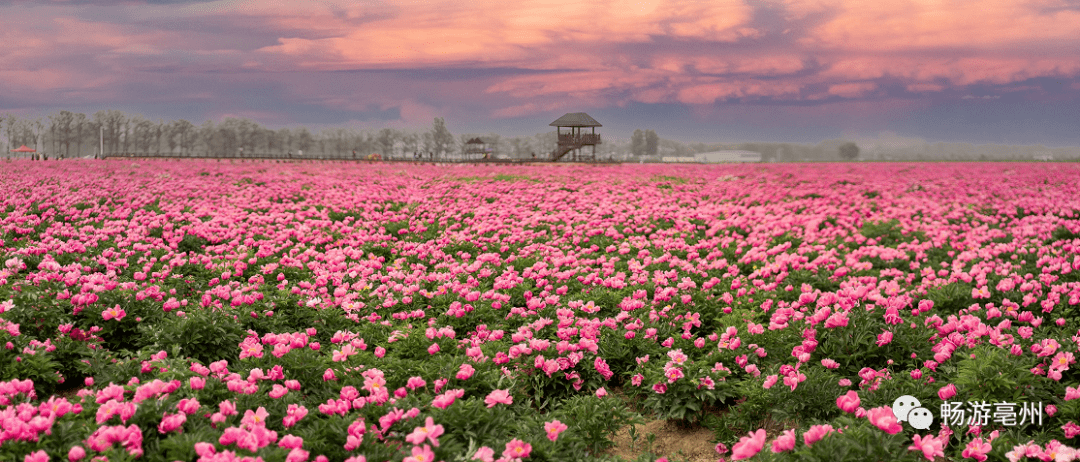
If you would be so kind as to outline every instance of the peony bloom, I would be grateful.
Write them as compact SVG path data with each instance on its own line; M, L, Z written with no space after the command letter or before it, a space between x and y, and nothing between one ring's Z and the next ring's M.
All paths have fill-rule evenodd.
M552 441L556 441L560 433L566 430L568 427L564 424L557 420L553 420L553 421L545 423L544 427L547 435L548 439Z
M987 460L986 452L987 454L992 448L988 442L984 442L982 438L976 438L970 442L962 452L962 457L967 458L973 458L980 462Z
M126 312L118 305L114 307L106 310L102 312L102 316L104 320L108 320L112 319L121 320L126 316Z
M475 372L475 370L471 365L462 363L459 370L455 377L460 380L467 380L472 377Z
M483 446L476 451L471 460L479 460L482 462L494 462L494 451L491 447Z
M742 437L739 442L734 445L732 449L732 456L731 460L742 460L752 457L761 451L764 446L766 438L766 433L764 429L760 429L755 432L752 432L747 436Z
M889 344L893 339L893 333L890 331L885 331L877 336L877 346L883 346Z
M68 453L68 458L69 462L73 462L81 459L86 456L86 452L84 448L80 446L76 445L71 448Z
M793 450L796 443L795 430L789 429L775 439L772 443L771 449L773 453L778 453Z
M818 441L826 435L834 431L833 427L830 425L813 425L803 434L804 440L804 444L807 446L812 446L812 444Z
M521 459L529 456L532 448L530 444L515 438L506 444L503 456L509 459Z
M895 415L890 406L882 406L868 411L867 416L870 421L880 429L890 434L895 434L901 431L902 427L897 420Z
M409 457L404 458L403 462L435 462L435 457L434 453L431 449L430 445L425 445L424 447L414 446L411 451L412 455Z
M427 440L436 447L439 447L438 437L444 433L444 427L441 425L435 425L432 417L428 416L423 427L415 427L414 432L405 438L406 442L418 445Z
M241 424L254 427L261 426L265 426L266 418L270 415L265 408L260 406L255 412L249 409L245 411L245 414L241 421Z
M1066 392L1064 398L1065 401L1068 401L1076 399L1080 399L1080 387L1066 387Z
M913 443L908 449L912 451L921 451L926 459L930 461L934 461L936 457L944 457L943 449L944 445L944 440L930 435L923 437L920 435L914 435L913 439Z
M179 428L186 422L187 416L183 413L176 414L165 414L161 422L158 427L159 433L164 434ZM181 429L178 433L182 433Z
M289 434L291 435L286 435L279 441L278 446L282 448L289 449L294 449L301 448L303 444L303 439L300 437Z
M770 389L778 380L778 375L769 375L765 380L763 384L763 388L768 389Z
M853 390L849 390L846 394L837 398L836 402L838 407L846 413L854 413L861 403L858 393Z
M957 394L957 390L954 384L951 383L946 386L939 389L938 394L939 398L943 400L947 400L951 398Z
M505 404L509 405L513 403L512 397L508 391L509 390L497 390L492 391L485 399L488 408L491 408L498 404Z
M49 457L44 450L38 450L38 451L28 454L24 458L24 462L49 462Z

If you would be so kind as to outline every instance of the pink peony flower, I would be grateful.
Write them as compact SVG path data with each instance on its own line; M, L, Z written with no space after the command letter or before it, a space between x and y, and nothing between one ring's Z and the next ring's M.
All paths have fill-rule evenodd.
M830 425L812 425L803 435L805 446L812 446L812 444L818 441L826 435L834 431L833 427Z
M494 451L491 447L484 446L479 448L470 460L479 460L482 462L494 462Z
M984 442L982 438L976 438L970 442L963 451L961 455L965 458L973 458L980 462L987 460L987 454L992 448L989 442Z
M947 400L951 398L957 394L957 390L954 384L951 383L946 386L939 389L938 394L939 398L943 400Z
M405 438L406 441L415 445L419 445L426 440L436 447L439 447L438 437L444 433L444 427L441 425L435 425L432 417L428 416L426 419L425 425L421 427L415 427L413 432Z
M282 437L278 444L279 447L287 449L294 449L301 448L303 444L303 438L290 434Z
M766 433L764 429L760 429L755 432L752 432L747 436L742 437L739 442L734 445L732 449L732 456L731 460L742 460L752 457L761 451L765 444L766 437Z
M104 320L108 320L112 319L121 320L126 316L126 312L118 305L113 308L107 309L102 312L102 316Z
M515 438L506 444L503 456L509 459L521 459L529 457L532 448L530 444Z
M853 390L849 390L846 394L836 398L837 406L846 413L854 413L861 403L858 393Z
M79 460L80 460L86 456L86 452L84 448L80 446L76 445L71 448L68 453L68 458L69 462L73 462Z
M932 462L937 457L944 457L943 449L945 440L929 435L925 437L916 434L913 438L913 444L908 449L912 451L921 451L926 459Z
M876 426L880 429L890 434L895 434L901 431L902 427L896 419L895 415L890 406L884 406L872 409L867 412L868 419Z
M425 445L424 447L414 446L411 451L411 456L403 459L403 462L434 462L435 458L435 454L431 449L430 445Z
M492 391L485 399L488 408L491 408L498 404L504 404L509 405L513 403L512 397L508 391L509 390L497 390Z
M467 380L472 377L475 372L475 369L471 365L467 364L461 364L460 368L457 374L456 373L456 378L460 380Z
M182 426L186 422L187 416L183 413L179 413L177 414L165 414L161 422L158 427L159 433L163 434L168 433ZM182 433L182 429L181 431L177 433Z
M560 433L566 430L569 427L557 420L553 420L553 421L545 423L544 427L547 435L548 439L552 441L556 441Z
M767 376L763 384L763 388L768 389L770 389L778 380L778 375L769 375L771 376Z
M28 454L23 458L24 462L49 462L49 457L44 450L39 450L32 453Z
M1076 399L1080 399L1080 387L1067 387L1066 392L1064 398L1065 401L1068 401Z
M796 443L795 430L789 429L775 439L772 443L771 449L773 453L778 453L793 450Z

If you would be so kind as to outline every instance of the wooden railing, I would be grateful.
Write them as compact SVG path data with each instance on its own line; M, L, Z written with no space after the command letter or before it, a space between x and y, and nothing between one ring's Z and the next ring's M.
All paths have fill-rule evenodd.
M563 145L593 145L601 143L599 134L582 134L578 135L564 134L558 134L558 144Z

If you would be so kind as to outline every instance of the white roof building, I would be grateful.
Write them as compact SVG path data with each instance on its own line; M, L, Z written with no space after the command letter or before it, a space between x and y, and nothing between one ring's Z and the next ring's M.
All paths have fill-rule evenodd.
M711 163L746 162L761 162L762 156L760 153L752 151L732 150L726 150L722 151L717 151L695 154L696 162Z

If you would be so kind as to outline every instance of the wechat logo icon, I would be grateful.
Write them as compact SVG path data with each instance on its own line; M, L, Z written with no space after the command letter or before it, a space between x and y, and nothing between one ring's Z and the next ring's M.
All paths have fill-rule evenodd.
M921 404L919 400L909 395L904 395L895 400L892 407L893 412L898 421L906 421L913 427L917 429L925 430L929 428L933 421L933 417L929 410L921 406Z

